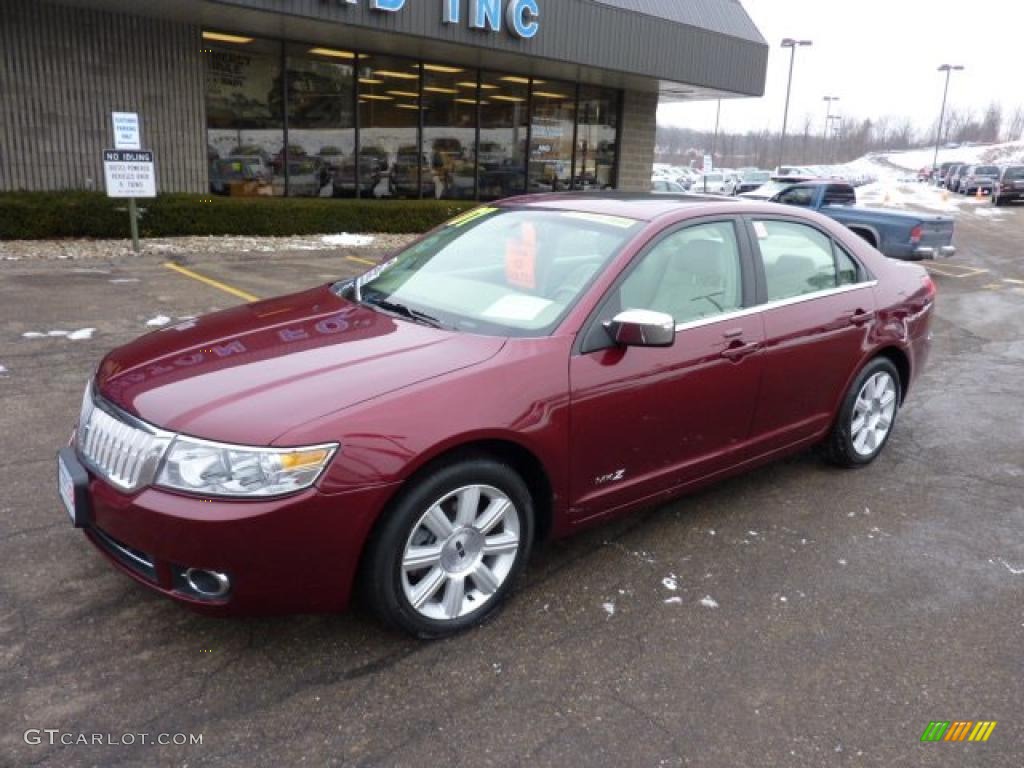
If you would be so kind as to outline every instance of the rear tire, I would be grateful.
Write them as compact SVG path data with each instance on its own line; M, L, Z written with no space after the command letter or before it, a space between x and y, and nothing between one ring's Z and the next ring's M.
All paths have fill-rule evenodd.
M843 400L835 423L825 443L826 456L834 464L848 468L866 466L877 458L891 435L902 398L900 376L894 364L886 357L876 357L866 364L852 382Z
M480 455L441 465L418 478L395 499L370 544L362 575L363 592L371 609L385 622L426 640L444 637L481 623L498 609L529 558L534 529L533 499L519 474L504 463Z

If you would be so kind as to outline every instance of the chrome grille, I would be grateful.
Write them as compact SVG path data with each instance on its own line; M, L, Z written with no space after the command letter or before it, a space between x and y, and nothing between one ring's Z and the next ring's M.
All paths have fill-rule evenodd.
M159 463L173 435L157 429L118 410L107 403L93 399L87 391L77 436L78 452L84 463L97 474L121 490L135 491L153 480Z

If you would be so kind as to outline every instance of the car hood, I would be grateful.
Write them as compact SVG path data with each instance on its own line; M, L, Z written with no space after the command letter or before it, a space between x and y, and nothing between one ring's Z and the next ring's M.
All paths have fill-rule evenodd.
M386 315L339 298L327 285L304 292L246 305L174 325L142 337L110 353L101 364L96 383L101 395L126 411L158 427L211 440L267 446L285 432L324 415L449 372L484 362L498 353L506 339L449 332Z

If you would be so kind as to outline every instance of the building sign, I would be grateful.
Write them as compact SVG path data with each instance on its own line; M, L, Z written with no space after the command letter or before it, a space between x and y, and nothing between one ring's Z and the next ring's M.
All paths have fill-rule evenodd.
M116 112L111 112L115 148L121 150L141 150L139 119L138 113Z
M465 0L442 0L442 24L467 24L470 28L490 32L500 32L504 24L510 34L521 39L531 39L538 33L540 14L538 0L468 0L468 14L464 22L461 13ZM368 0L371 10L394 13L402 11L406 5L406 0ZM360 0L336 0L342 5L358 5Z
M114 198L136 198L156 197L155 170L153 151L144 150L138 151L113 149L108 149L103 152L104 173L107 196Z

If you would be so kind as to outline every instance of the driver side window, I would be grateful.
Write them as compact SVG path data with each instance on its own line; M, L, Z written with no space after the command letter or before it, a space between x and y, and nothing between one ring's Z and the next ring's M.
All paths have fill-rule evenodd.
M738 309L742 306L741 259L735 228L733 222L716 222L689 227L668 235L643 257L619 288L619 308L624 309L646 309L670 314L678 325Z

